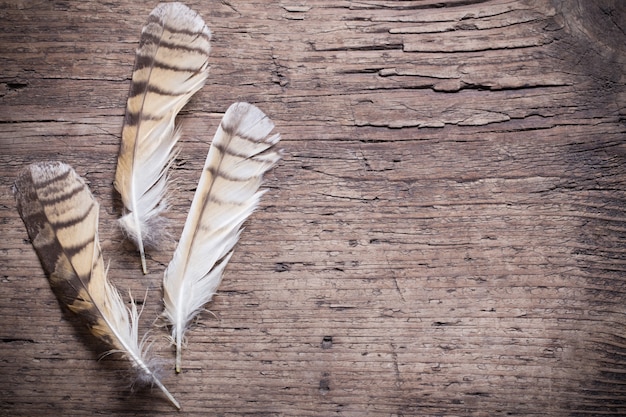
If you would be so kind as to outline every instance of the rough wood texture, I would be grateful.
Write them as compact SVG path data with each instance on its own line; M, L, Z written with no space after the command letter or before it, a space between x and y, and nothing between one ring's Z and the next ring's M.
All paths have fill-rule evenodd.
M178 238L213 132L230 102L248 99L273 118L282 137L287 156L269 176L261 209L249 219L219 293L189 337L184 373L176 376L167 364L162 378L183 406L184 415L339 416L496 415L626 415L626 76L626 3L620 0L536 1L495 0L351 1L287 0L278 2L194 1L187 3L202 14L214 33L210 81L183 112L184 148L176 162L172 236ZM10 187L19 170L31 161L59 158L87 179L101 204L101 237L111 281L141 297L148 287L143 323L145 330L160 311L160 282L175 240L149 259L150 274L142 277L136 253L114 225L121 206L112 186L126 97L140 30L154 4L126 1L15 1L2 2L0 94L0 220L2 224L0 300L0 415L179 415L155 392L129 394L121 363L110 357L97 362L98 350L87 332L61 313L16 210ZM174 355L157 329L155 351L170 361Z

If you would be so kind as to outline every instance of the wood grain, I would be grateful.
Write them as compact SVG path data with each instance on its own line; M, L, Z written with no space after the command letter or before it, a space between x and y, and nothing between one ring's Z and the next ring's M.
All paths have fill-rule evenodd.
M618 0L367 1L189 2L204 18L214 34L209 82L182 112L183 149L173 168L175 202L170 212L172 239L149 258L150 274L143 277L137 267L137 254L114 225L122 206L112 187L124 110L140 30L153 6L127 1L3 1L0 40L0 220L4 236L0 244L1 285L0 312L0 415L179 415L155 392L129 393L122 362L110 357L97 362L99 350L87 332L61 313L17 212L10 188L21 167L33 161L54 159L71 164L88 182L101 207L100 234L111 281L139 297L148 289L142 319L146 330L161 310L161 278L183 225L210 141L223 112L235 100L249 100L274 119L287 155L266 179L267 192L260 209L249 219L216 298L189 334L185 371L177 377L166 362L162 380L183 405L183 415L338 416L499 415L626 415L626 212L626 87L626 5ZM174 359L162 330L153 330L155 353L168 360Z

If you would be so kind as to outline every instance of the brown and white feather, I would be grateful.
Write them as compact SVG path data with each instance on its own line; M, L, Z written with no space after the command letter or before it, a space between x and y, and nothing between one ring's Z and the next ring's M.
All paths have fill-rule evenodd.
M167 208L167 172L177 152L176 145L180 137L180 129L175 124L175 119L180 110L205 83L208 76L208 62L211 34L201 17L182 3L161 3L152 11L142 32L139 47L137 51L122 133L122 138L115 179L115 187L122 197L124 211L120 224L124 232L136 245L140 253L142 268L146 274L145 251L147 246L158 245L161 235L163 218L161 214Z
M45 270L52 288L60 302L82 319L94 335L104 343L107 349L120 352L129 360L139 379L158 386L176 407L181 408L149 367L138 334L138 314L136 304L131 301L131 308L127 308L117 290L107 278L98 237L98 214L99 206L85 183L70 166L59 162L43 162L30 165L17 178L14 188L18 210L26 226L28 234Z
M247 103L234 103L226 112L212 142L196 192L178 245L164 275L164 316L172 328L172 340L176 347L176 370L180 373L181 352L185 330L193 319L211 299L221 281L224 269L240 234L242 224L256 208L264 191L259 191L263 176L281 157L275 146L281 137L277 134L269 136L275 125L259 108Z

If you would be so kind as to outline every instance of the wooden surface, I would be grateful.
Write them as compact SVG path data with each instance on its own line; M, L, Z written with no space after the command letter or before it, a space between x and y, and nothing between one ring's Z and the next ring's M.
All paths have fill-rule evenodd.
M214 33L210 82L180 114L184 128L183 149L175 164L171 233L162 251L150 253L150 275L142 276L137 255L115 225L121 206L112 186L123 115L139 33L154 4L126 1L11 1L0 4L0 221L3 235L0 241L0 414L15 416L172 415L217 416L626 415L626 3L620 0L576 1L452 0L335 2L316 0L189 2L204 18ZM267 178L262 206L249 220L214 301L189 333L182 374L174 376L165 329L152 330L155 355L165 360L162 379L183 406L179 414L155 391L130 392L124 362L113 356L97 361L101 351L86 330L59 309L16 210L10 187L19 170L30 162L53 159L67 162L86 178L101 204L100 232L105 259L110 261L109 277L118 287L146 300L141 327L146 330L161 311L161 278L182 227L211 138L224 110L237 99L253 102L271 116L283 138L285 157Z

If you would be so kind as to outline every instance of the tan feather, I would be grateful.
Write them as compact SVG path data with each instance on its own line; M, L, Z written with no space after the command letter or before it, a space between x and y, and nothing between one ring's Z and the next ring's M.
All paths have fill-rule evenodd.
M179 409L179 405L148 366L142 346L138 339L138 314L136 304L132 301L130 309L126 307L119 293L107 279L98 237L98 205L84 181L68 165L58 162L44 162L28 166L19 176L14 187L18 210L26 226L28 234L46 272L51 286L60 302L83 319L92 333L111 350L121 352L130 362L140 380L158 386L172 403Z
M235 103L226 112L212 142L204 167L179 243L164 276L164 316L172 327L172 340L176 347L176 371L180 372L182 343L185 330L192 320L211 299L221 281L223 272L239 236L242 224L257 206L264 191L258 191L264 174L280 159L280 153L274 148L281 137L277 134L269 136L274 126L270 119L259 109L249 103Z
M176 114L204 84L208 75L208 61L211 33L199 15L181 3L162 3L152 11L142 33L137 53L127 105L115 181L115 187L122 197L124 211L120 224L124 232L136 245L140 253L143 272L147 273L145 258L145 246L156 245L161 236L162 220L161 214L166 208L167 172L176 154L176 144L180 136L180 130L175 125Z

